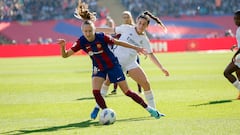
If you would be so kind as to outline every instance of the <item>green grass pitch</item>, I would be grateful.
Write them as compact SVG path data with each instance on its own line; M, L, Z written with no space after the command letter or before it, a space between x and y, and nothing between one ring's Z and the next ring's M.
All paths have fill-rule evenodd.
M91 86L91 62L89 58L85 56L75 56L65 59L58 56L50 57L0 58L0 134L10 135L17 134L23 135L27 134L42 135L73 135L77 134L82 135L184 135L240 135L240 101L236 99L238 92L223 76L223 71L234 53L230 52L213 53L201 52L175 53L164 53L156 54L160 61L170 71L170 76L166 78L163 74L149 59L145 60L141 55L141 64L149 78L155 97L158 110L167 115L157 120L149 116L149 113L140 106L127 97L126 98L119 89L117 95L106 97L107 106L114 109L117 115L117 121L112 125L105 126L99 125L98 120L90 120L90 113L95 103L92 95ZM127 78L130 88L136 91L137 85L129 78ZM110 91L114 87L111 84Z

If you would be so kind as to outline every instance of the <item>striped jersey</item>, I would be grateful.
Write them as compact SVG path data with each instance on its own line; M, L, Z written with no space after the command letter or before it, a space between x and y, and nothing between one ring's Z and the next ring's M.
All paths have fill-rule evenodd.
M91 42L90 42L83 36L82 36L75 42L71 48L74 52L76 52L80 50L82 50L87 53L90 57L92 61L93 67L96 67L98 71L103 71L107 70L111 68L116 64L118 64L118 60L109 48L108 45L113 45L114 43L111 37L108 36L103 33L95 33L95 40Z

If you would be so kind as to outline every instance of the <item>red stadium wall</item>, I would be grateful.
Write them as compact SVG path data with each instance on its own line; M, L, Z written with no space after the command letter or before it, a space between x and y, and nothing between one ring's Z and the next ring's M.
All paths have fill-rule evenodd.
M193 51L197 51L216 50L229 50L232 45L236 44L236 39L231 37L225 37L223 38L213 38L205 39L207 38L201 39L186 39L168 40L153 40L151 41L154 52L176 52Z
M236 44L236 38L227 37L225 38L221 38L201 39L188 39L168 40L153 40L151 41L153 50L157 53L162 52L177 52L196 51L217 50L225 50L225 49L229 50L230 47L234 44ZM49 56L60 55L60 48L59 46L55 44L45 45L26 45L20 44L22 45L4 45L0 46L0 57L15 57L36 56ZM67 48L71 47L71 43L68 43ZM83 52L79 52L80 55L84 54Z

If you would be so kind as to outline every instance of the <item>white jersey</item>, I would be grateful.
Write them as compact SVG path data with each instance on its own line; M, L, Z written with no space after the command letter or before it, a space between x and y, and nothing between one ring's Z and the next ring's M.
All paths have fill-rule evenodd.
M238 49L240 49L240 27L238 27L236 31L236 35L237 45ZM240 69L240 54L237 54L235 57L235 59L234 64L238 66Z
M115 29L115 33L117 34L121 34L119 40L124 41L137 46L145 48L147 51L147 53L152 53L152 48L151 48L149 40L145 34L143 35L138 35L138 33L136 31L134 26L123 24L124 25L117 26ZM118 46L114 49L114 53L118 59L122 67L123 71L127 71L136 67L139 66L136 61L138 53L133 49L128 48L120 46Z
M240 49L240 27L238 27L236 33L236 37L238 49Z

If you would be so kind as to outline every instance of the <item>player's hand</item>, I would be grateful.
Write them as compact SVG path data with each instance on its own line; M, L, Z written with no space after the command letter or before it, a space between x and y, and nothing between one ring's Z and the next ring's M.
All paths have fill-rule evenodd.
M162 68L162 72L166 75L164 76L169 76L169 72L164 68Z
M139 47L137 49L138 54L144 54L146 57L147 53L147 52L145 48Z
M237 46L237 45L233 45L230 49L232 52Z
M167 27L166 26L162 24L162 25L159 26L163 29L164 33L167 33L168 31Z
M63 39L57 39L58 43L61 47L65 47L66 43L67 42Z

